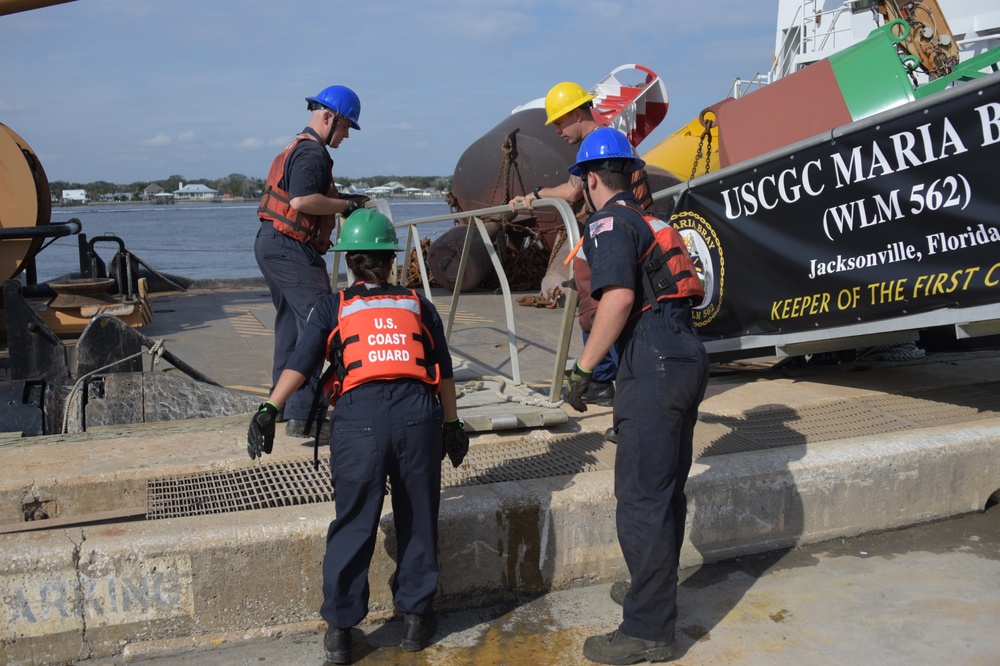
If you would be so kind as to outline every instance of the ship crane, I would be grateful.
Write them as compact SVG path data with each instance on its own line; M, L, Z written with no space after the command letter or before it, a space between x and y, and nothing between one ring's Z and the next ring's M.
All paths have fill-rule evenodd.
M946 18L936 0L924 0L920 2L899 2L895 0L879 0L873 9L882 16L886 23L898 19L906 21L910 27L909 35L899 43L899 47L919 59L920 67L931 80L950 74L960 60L959 51Z

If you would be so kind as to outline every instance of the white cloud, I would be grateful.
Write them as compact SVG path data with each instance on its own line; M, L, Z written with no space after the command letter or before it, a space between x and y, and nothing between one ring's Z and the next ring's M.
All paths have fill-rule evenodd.
M773 45L777 2L748 3L743 0L721 0L707 13L706 4L637 0L510 0L501 3L467 0L360 3L350 7L350 29L337 30L337 54L317 55L317 44L329 44L331 26L346 24L340 3L288 0L281 6L288 15L309 15L311 21L269 23L273 42L284 44L281 60L248 36L271 7L262 0L217 1L90 0L58 5L4 17L0 63L17 63L17 67L0 67L0 119L29 142L53 180L130 182L182 173L188 178L215 178L236 172L263 178L272 158L308 120L303 98L335 83L351 86L363 99L362 130L333 153L339 172L356 179L393 172L417 175L450 173L467 147L503 120L513 107L541 96L555 83L566 79L592 86L620 63L641 63L659 74L667 85L672 110L656 134L663 137L724 96L735 75L747 77L768 61ZM139 158L129 166L110 157L124 147ZM282 63L297 62L290 71Z
M152 138L139 141L141 145L157 147L169 145L172 143L172 139L168 136L164 134L159 134Z

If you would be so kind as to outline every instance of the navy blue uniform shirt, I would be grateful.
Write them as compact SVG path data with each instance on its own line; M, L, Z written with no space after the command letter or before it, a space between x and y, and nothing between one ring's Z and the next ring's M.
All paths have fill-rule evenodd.
M284 183L284 189L289 192L291 199L317 193L327 195L333 176L328 164L328 154L322 138L312 128L306 127L301 133L307 133L317 138L319 142L305 140L299 143L289 156L285 166Z

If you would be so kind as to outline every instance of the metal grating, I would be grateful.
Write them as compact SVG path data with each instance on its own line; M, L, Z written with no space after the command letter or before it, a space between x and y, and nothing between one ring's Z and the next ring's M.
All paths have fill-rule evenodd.
M873 405L924 426L940 425L991 418L1000 417L1000 381L969 385L917 390L898 396L887 394L877 396L871 401Z
M333 493L329 460L321 461L318 472L314 469L312 459L277 463L266 463L230 471L150 480L148 484L147 519L155 519L212 514L333 501ZM583 434L557 439L550 442L524 442L471 448L461 467L456 469L446 463L442 469L442 488L476 485L559 476L610 468L607 453L600 452L604 446L603 435Z
M695 458L836 440L1000 416L1000 381L980 384L913 391L904 395L883 394L806 406L798 409L782 405L766 405L732 416L703 413L695 434ZM147 518L154 519L220 513L333 501L328 458L315 470L311 459L261 464L231 471L149 480ZM469 486L534 479L611 469L614 462L615 446L604 441L602 433L583 433L546 440L527 439L472 447L462 466L456 469L445 463L442 469L442 488Z
M576 474L610 468L606 455L600 455L605 446L603 434L588 433L557 439L547 442L522 441L515 443L471 448L462 466L456 469L446 464L442 473L442 487L482 485L506 481L515 481Z
M221 473L206 473L188 476L151 479L147 487L147 519L155 519L220 513L333 501L329 461L322 461L317 472L311 460L257 465Z
M732 417L704 413L695 432L697 457L747 452L856 437L869 436L930 426L964 422L1000 416L1000 381L972 385L915 390L905 394L880 394L862 398L845 399L796 409L783 405L766 405Z
M911 429L912 424L855 400L842 400L795 409L781 404L752 409L742 415L730 416L703 414L700 419L705 423L717 424L724 427L724 432L703 449L701 455L707 456L769 449Z

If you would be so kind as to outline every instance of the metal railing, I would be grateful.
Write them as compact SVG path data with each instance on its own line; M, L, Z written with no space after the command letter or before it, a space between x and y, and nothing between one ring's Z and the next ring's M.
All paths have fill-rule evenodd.
M745 80L739 77L736 78L727 93L726 98L730 97L734 99L739 99L749 93L762 88L769 83L768 74L763 74L757 71L749 80Z
M508 281L481 217L509 213L511 209L506 205L486 208L421 218L393 224L396 229L407 228L407 237L403 257L406 262L413 247L419 248L419 236L418 227L425 224L462 219L468 220L467 229L454 288L451 297L445 339L450 340L458 307L462 284L472 245L474 233L478 233L485 246L499 281L504 300L508 341L513 384L521 385L511 291ZM550 398L557 401L560 393L570 343L578 296L576 289L568 289L550 388ZM541 199L532 202L532 208L555 208L563 221L570 247L574 247L580 238L575 215L567 202L561 199ZM422 251L415 252L425 297L431 299L428 272ZM392 220L391 209L385 200L372 200L368 204ZM339 266L339 256L334 256L333 276L335 289ZM517 210L527 209L523 204L518 204ZM572 264L569 272L572 278Z
M804 0L797 9L791 22L784 30L784 37L767 80L772 82L789 75L808 64L821 58L821 54L828 54L843 47L844 39L849 46L853 41L851 20L853 3L848 0L833 8L824 11L816 0Z

